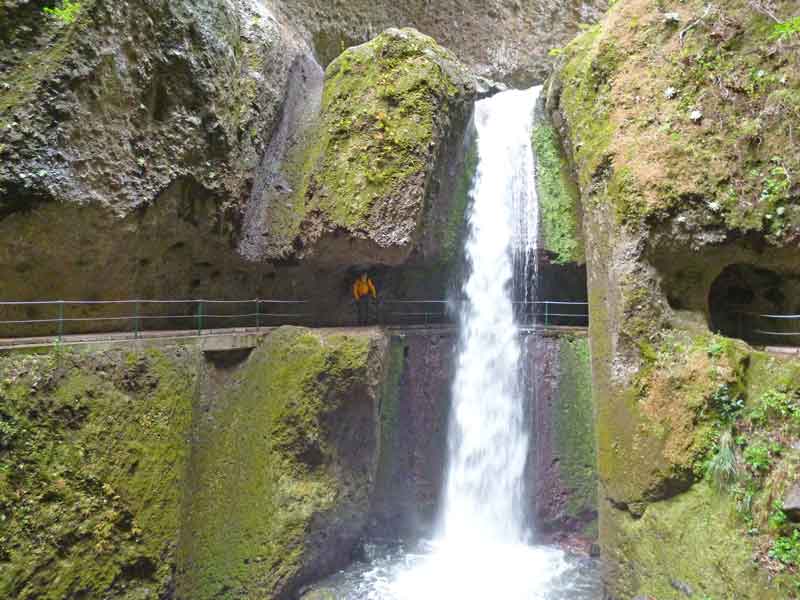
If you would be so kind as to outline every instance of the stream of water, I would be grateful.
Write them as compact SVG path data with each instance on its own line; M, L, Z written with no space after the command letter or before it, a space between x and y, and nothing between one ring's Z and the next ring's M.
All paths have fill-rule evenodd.
M535 532L530 529L524 483L528 444L522 376L520 333L514 318L512 295L528 299L532 251L536 248L538 219L531 137L534 109L540 88L523 91L508 91L478 102L475 113L479 160L473 187L466 256L470 269L463 287L458 354L448 438L448 466L438 527L433 538L412 547L370 548L367 561L359 563L326 582L316 597L355 600L562 600L596 599L598 595L594 570L589 563L567 556L559 549L534 544Z

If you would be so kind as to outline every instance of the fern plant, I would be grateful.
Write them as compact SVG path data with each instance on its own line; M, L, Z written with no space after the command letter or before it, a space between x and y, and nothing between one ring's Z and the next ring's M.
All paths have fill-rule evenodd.
M800 33L800 15L791 19L775 24L771 35L771 39L781 41L786 40L799 33Z
M726 431L721 434L717 446L717 451L709 461L707 467L707 473L711 480L719 490L727 489L735 483L739 474L734 441L730 432Z
M47 15L57 19L65 24L73 23L76 19L81 8L80 2L76 0L62 0L57 8L44 7L43 12Z

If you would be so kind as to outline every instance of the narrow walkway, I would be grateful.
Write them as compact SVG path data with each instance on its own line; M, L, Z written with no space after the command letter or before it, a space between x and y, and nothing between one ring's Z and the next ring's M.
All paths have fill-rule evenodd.
M90 346L94 349L114 348L123 345L140 348L165 346L177 343L198 346L204 351L217 351L250 348L255 347L263 337L274 331L277 327L246 327L203 330L200 334L197 330L169 330L141 332L137 335L131 332L64 335L61 339L56 336L9 338L0 338L0 352L62 346L77 347ZM457 330L453 324L430 325L383 326L387 331L405 334L425 332L453 333ZM558 326L536 326L538 327L520 329L523 334L538 332L545 336L570 335L586 335L588 330L584 327ZM320 329L336 330L344 333L362 331L368 327L325 327Z

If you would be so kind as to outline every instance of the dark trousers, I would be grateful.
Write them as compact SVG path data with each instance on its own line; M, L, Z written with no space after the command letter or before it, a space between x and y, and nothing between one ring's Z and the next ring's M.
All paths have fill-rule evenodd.
M365 296L360 297L357 301L358 325L368 325L369 317L369 296L365 295Z

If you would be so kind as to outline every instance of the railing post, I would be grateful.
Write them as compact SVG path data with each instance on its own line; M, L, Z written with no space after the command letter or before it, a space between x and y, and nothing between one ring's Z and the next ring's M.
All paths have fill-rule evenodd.
M256 299L255 302L256 309L255 313L256 317L256 328L260 328L260 299Z
M63 300L59 300L58 325L58 341L60 344L63 340L64 334L64 306L65 304Z
M135 308L134 329L135 339L138 339L140 336L140 304L138 300L135 303Z
M199 336L202 335L203 325L203 300L198 300L198 304L196 316L197 326L197 332Z
M544 324L546 328L549 324L549 301L545 301L544 303L545 307L545 317Z

